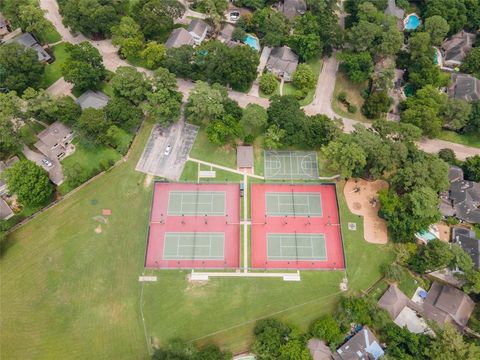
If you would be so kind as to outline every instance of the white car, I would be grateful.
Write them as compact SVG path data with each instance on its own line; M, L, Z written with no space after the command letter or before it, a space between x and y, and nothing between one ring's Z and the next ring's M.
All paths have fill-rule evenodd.
M42 160L43 165L44 163L47 167L51 167L53 166L52 162L45 158L43 159Z
M168 156L170 153L172 148L171 145L168 145L165 150L164 155Z
M229 15L230 21L237 21L240 17L240 13L237 11L231 11Z

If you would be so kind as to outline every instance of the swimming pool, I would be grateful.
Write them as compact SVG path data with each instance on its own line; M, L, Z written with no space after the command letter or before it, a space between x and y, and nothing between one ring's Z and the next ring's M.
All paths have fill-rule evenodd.
M260 47L259 40L254 36L248 33L244 40L244 43L251 47L253 49L257 51L260 51Z
M413 30L417 29L420 25L421 24L421 20L419 16L417 14L413 13L411 14L409 14L404 20L404 29L409 30Z
M440 50L438 48L434 47L435 51L435 56L434 60L435 64L440 66L442 61L442 56Z

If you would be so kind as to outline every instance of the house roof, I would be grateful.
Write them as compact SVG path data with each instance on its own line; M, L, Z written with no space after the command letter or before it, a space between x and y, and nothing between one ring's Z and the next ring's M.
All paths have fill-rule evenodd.
M377 339L366 325L363 329L356 334L338 349L337 350L337 354L342 360L359 359L377 359L384 355L384 352L380 346Z
M227 23L222 29L220 33L220 36L225 42L229 42L232 38L233 32L235 28L233 25Z
M444 50L444 57L445 61L449 61L460 62L464 59L468 52L472 47L475 42L476 34L468 33L463 30L443 42L442 47Z
M405 15L405 11L401 8L396 5L396 1L394 0L388 0L388 5L386 9L385 10L384 14L388 16L394 16L399 19L401 20L403 19Z
M88 108L100 109L104 107L108 104L110 98L102 92L96 91L87 90L89 91L84 92L81 96L76 99L76 102L81 106L82 110Z
M5 201L1 198L0 199L0 220L2 220L7 219L13 215L13 211L12 210Z
M475 232L469 229L464 228L460 227L454 227L452 233L452 241L458 244L465 252L469 254L473 262L476 269L480 269L480 239L477 239Z
M194 44L194 40L192 36L188 31L183 28L177 28L172 31L170 35L165 44L166 48L176 48L180 47L184 45L192 45Z
M17 162L19 161L19 158L17 156L13 156L5 162L4 161L0 161L0 188L3 188L6 184L4 180L3 181L2 176L1 174L8 168L12 166Z
M253 167L254 163L253 154L253 147L251 146L238 146L237 149L237 167L240 168L249 168Z
M480 100L480 80L468 74L456 73L451 74L452 84L449 89L449 96L454 98L463 100L468 101L473 101Z
M316 338L311 338L308 342L307 346L309 350L313 360L331 360L332 353L330 349L325 343L325 342L321 340Z
M297 16L301 16L302 15L306 12L307 8L306 2L303 0L284 0L283 5L281 9L282 11L288 19L292 20L293 19Z
M450 321L462 328L466 325L470 316L473 311L475 304L469 296L460 290L448 285L444 285L434 281L425 300L423 314L427 318L433 320L440 324Z
M274 48L271 52L267 62L267 68L282 72L288 73L292 74L296 69L298 64L298 57L287 45L286 46Z
M391 285L387 290L382 296L378 302L379 307L387 311L392 319L396 318L409 302L408 298L396 285Z
M480 204L480 183L464 180L459 181L455 181L451 183L449 191L449 197L451 200L456 213L455 216L460 219L471 223L480 224L480 208L478 207Z
M188 30L188 32L196 34L199 37L201 37L208 28L208 26L203 20L196 18L190 22L190 23L187 30Z
M62 123L57 121L52 124L47 128L38 134L39 141L48 146L52 147L61 141L66 137L72 133L71 129Z
M3 27L7 26L7 21L5 17L4 17L2 13L0 13L0 28Z
M5 39L5 43L17 43L27 48L31 48L37 52L38 60L43 62L47 62L52 59L50 55L46 52L31 33L20 33L17 35L15 35L10 38Z
M458 180L462 180L464 179L464 175L463 171L460 167L454 166L449 167L448 178L450 182Z

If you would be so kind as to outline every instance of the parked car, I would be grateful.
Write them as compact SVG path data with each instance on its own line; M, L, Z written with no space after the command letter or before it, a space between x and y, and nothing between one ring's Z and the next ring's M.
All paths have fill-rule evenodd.
M43 158L45 159L42 159L43 164L44 164L48 167L52 167L53 165L51 161L50 162L47 158Z
M240 13L237 11L232 11L231 13L230 11L229 17L230 21L237 21L240 17Z
M171 145L168 145L165 150L164 154L167 156L170 154L172 148Z

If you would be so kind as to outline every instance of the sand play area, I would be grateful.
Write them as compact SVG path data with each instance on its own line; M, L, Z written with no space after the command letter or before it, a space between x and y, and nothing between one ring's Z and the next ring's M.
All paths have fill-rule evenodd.
M387 226L385 221L378 216L378 212L380 208L380 204L378 200L377 192L382 189L388 189L388 183L382 180L370 181L356 178L348 180L344 188L344 193L347 204L351 212L364 218L364 237L367 242L377 244L386 244L388 240Z

